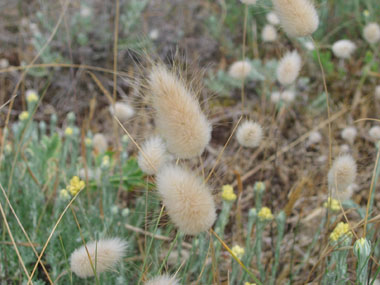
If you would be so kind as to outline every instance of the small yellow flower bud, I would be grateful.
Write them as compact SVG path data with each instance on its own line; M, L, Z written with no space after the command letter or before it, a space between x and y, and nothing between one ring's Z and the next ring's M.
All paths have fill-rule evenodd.
M29 113L26 111L24 111L20 113L19 118L21 121L26 121L29 117Z
M28 90L26 93L26 99L28 103L32 103L37 102L39 98L36 91L34 90Z
M262 207L258 214L259 219L263 221L265 220L269 220L268 221L273 219L273 215L271 211L268 207Z
M237 258L241 259L243 256L245 252L245 249L244 248L239 246L240 245L236 245L232 247L232 251L236 256Z
M90 138L85 138L85 142L84 140L86 146L89 147L93 146L92 145L92 139Z
M329 197L327 201L322 205L326 208L329 208L331 211L336 212L340 211L340 204L338 200L336 199L331 198Z
M330 235L330 239L333 241L337 241L338 239L344 235L347 235L349 238L352 234L350 231L349 225L346 223L342 222L338 223L338 224Z
M81 180L80 180L78 176L74 176L70 181L70 183L67 188L67 189L73 197L74 196L85 187L85 182Z
M67 136L71 136L73 133L73 129L71 127L67 127L65 130L65 135Z
M233 187L230 185L224 185L222 188L222 199L229 202L235 201L237 197L236 196L233 191Z
M65 189L63 189L61 190L59 195L60 199L65 200L71 199L70 198L70 196L67 190Z

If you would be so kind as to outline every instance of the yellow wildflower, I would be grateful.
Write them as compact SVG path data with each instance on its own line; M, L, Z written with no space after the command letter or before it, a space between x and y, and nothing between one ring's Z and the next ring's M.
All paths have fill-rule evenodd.
M326 208L331 208L329 209L335 212L340 211L340 204L338 200L336 199L331 198L329 197L327 201L322 205Z
M20 113L19 118L21 121L24 121L28 119L29 117L29 113L26 111L24 111Z
M106 156L103 156L101 166L103 168L108 168L110 164L110 157L108 155L104 155Z
M61 190L59 195L60 199L64 200L68 200L70 197L70 196L67 190L65 189L63 189Z
M245 282L244 285L256 285L256 283Z
M245 252L244 248L239 246L240 245L236 245L232 247L232 251L236 256L237 258L241 259L243 256Z
M260 219L261 220L271 220L273 219L273 215L271 211L268 207L262 207L258 214L258 216Z
M364 10L363 13L364 16L367 17L370 15L369 11L368 10Z
M74 196L81 190L85 187L85 182L81 180L80 180L78 176L74 176L70 181L70 183L67 187L67 189L70 193L73 197Z
M37 102L38 100L38 96L36 91L32 90L28 90L26 93L26 98L27 102L32 103Z
M235 201L237 197L236 196L233 191L233 187L230 185L224 185L222 188L222 199L226 201Z
M90 138L86 138L85 141L85 145L89 147L92 146L92 139Z
M65 135L67 136L71 136L73 133L73 129L71 127L67 127L65 130Z
M339 222L338 224L330 235L330 239L333 241L337 241L338 239L344 235L351 236L352 234L350 231L349 225L348 224L343 222Z

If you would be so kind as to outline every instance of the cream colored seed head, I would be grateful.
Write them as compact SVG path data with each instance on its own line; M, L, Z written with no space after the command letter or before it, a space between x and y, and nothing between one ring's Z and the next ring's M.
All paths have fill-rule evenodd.
M262 38L263 42L272 42L276 41L277 37L277 32L274 26L268 24L266 25L265 25L262 31Z
M339 40L333 44L332 49L333 52L336 57L345 59L350 58L352 54L356 49L356 44L349 40Z
M125 122L131 118L135 113L134 109L128 104L124 102L116 102L113 107L111 104L110 109L111 114L116 116L120 121L121 122Z
M280 20L281 25L286 33L290 36L295 37L302 37L310 35L317 29L319 24L319 20L317 12L314 6L310 0L273 0L274 9Z
M94 276L94 271L89 260L89 256L90 256L92 264L96 268L96 272L101 273L113 269L118 262L120 262L125 253L127 247L127 243L123 240L118 238L113 238L109 239L101 239L97 242L93 241L86 244L88 252L88 254L84 245L73 252L70 258L70 266L72 271L79 277L84 278Z
M202 180L193 173L177 165L166 165L157 174L156 180L157 182L157 188L162 198L163 202L172 221L179 229L182 232L189 235L196 235L209 229L213 224L216 217L214 200L209 188Z
M277 80L283 85L287 85L291 84L296 80L299 75L301 68L302 61L300 56L297 51L292 51L294 52L289 52L285 54L283 58L280 61L277 68Z
M185 87L184 83L171 72L167 70L164 66L160 65L152 68L149 78L149 87L153 96L153 106L156 112L155 117L155 121L158 132L166 142L168 151L174 154L179 158L192 158L201 155L211 138L211 125L202 111L198 101L192 93Z
M380 128L379 126L375 126L373 127L369 130L369 134L371 138L377 141L379 141L380 139Z
M378 23L373 22L366 25L363 31L363 36L368 43L372 44L377 43L380 39L380 27Z
M341 135L342 138L351 144L353 143L356 137L357 133L357 131L355 127L346 127L346 128L342 130Z
M276 25L280 24L280 20L275 12L271 11L272 12L269 12L266 16L267 21L272 25Z
M295 92L291 90L286 90L281 93L281 98L284 102L288 103L292 103L294 100L296 96Z
M274 92L273 91L270 98L272 103L278 103L281 99L281 93L277 91Z
M144 283L144 285L179 285L179 283L175 276L171 276L167 274L164 275L155 277L151 279Z
M259 146L262 140L263 135L263 131L261 126L258 123L248 120L240 124L238 128L236 133L236 137L240 145L247 147L253 148Z
M106 151L108 147L108 143L106 138L103 134L99 133L98 133L94 135L93 140L93 145L96 150L100 153L102 153Z
M348 153L344 155L340 156L334 160L333 164L328 174L328 184L330 189L337 192L336 196L339 196L340 192L344 192L350 184L354 183L357 173L357 168L355 160Z
M242 80L246 78L249 74L252 68L250 62L246 61L235 61L230 67L228 73L231 77L237 79Z
M322 135L318 131L314 131L310 133L308 139L307 144L310 145L319 143L322 139Z
M142 146L142 151L139 152L138 157L138 164L144 173L151 175L156 174L157 171L168 161L169 157L167 153L165 144L161 137L157 136L154 136L145 141Z

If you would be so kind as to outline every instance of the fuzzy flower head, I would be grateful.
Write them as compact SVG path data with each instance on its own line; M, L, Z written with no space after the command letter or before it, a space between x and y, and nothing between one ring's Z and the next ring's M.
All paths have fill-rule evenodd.
M314 6L310 0L273 0L274 9L280 20L281 25L287 34L292 37L302 37L310 35L317 30L319 24L319 20L317 12Z
M363 36L366 41L371 44L373 44L377 43L380 39L380 28L379 24L378 24L374 22L367 24L364 28L363 32Z
M338 241L341 237L345 236L346 237L351 237L352 235L350 228L348 224L343 222L339 222L338 224L330 235L330 239L333 241Z
M356 137L357 133L357 131L355 127L346 127L346 128L342 130L341 135L342 138L351 144L353 144L354 141Z
M336 199L335 199L328 197L327 203L326 201L323 205L325 208L329 208L331 211L336 212L340 211L340 204L338 200Z
M356 49L356 44L349 40L339 40L333 44L332 49L333 52L336 57L345 59L350 58L352 54Z
M154 136L144 142L142 146L142 151L139 152L138 157L138 164L142 171L149 175L157 174L155 173L168 161L169 157L167 153L165 143L162 138L158 136Z
M245 79L249 74L252 68L250 62L248 61L235 61L230 67L228 73L231 77L236 79L241 80Z
M60 189L59 198L62 200L68 200L70 199L70 195L68 191L66 189L62 189L61 191Z
M253 148L259 146L262 140L263 135L263 131L261 126L257 123L250 120L247 120L240 124L240 125L237 130L236 135L237 141L238 139L239 144L245 147Z
M101 239L97 241L90 242L86 244L87 250L84 245L78 248L71 254L70 261L70 266L72 271L78 276L82 278L85 278L94 276L94 270L96 267L96 272L100 273L111 270L115 267L118 262L120 262L124 255L127 247L127 243L123 240L118 238L113 238L109 239ZM91 263L89 259L89 255L91 259Z
M371 243L365 238L359 238L355 243L353 249L355 255L359 258L363 260L365 260L370 256L371 252Z
M196 235L209 229L213 224L216 218L215 205L213 197L210 190L203 180L198 177L193 173L177 165L167 165L158 172L156 177L157 189L167 210L169 216L173 222L179 229L182 232L189 235Z
M301 68L302 61L300 56L297 51L292 51L294 52L287 52L284 56L280 61L278 65L276 73L277 73L277 80L283 85L289 85L293 83L297 78L299 75Z
M158 276L148 280L148 281L143 284L145 285L179 285L179 281L174 277L176 276L171 276L167 274L159 276Z
M91 146L92 148L93 143L92 139L88 137L86 137L84 142L86 147L90 148Z
M334 160L333 164L328 174L328 184L330 189L333 189L333 196L337 196L341 192L345 191L350 184L354 183L357 173L357 168L355 160L348 153L344 155L340 156Z
M262 207L259 212L258 215L259 219L262 221L268 221L273 220L273 215L271 211L268 207Z
M231 248L233 249L231 249L235 256L239 259L241 259L243 256L245 252L245 249L244 248L239 246L240 245L236 245Z
M104 169L108 169L110 165L110 157L107 155L106 155L102 157L101 168Z
M271 11L273 12L269 12L266 16L267 21L272 25L276 25L280 24L280 20L275 12Z
M268 24L266 25L265 25L262 31L262 34L261 34L263 42L272 42L276 41L277 37L277 32L274 26Z
M380 128L379 126L376 126L372 127L369 131L369 136L373 139L377 141L379 141L380 139Z
M266 187L264 182L260 181L259 181L255 183L254 186L254 191L257 193L263 193L265 191Z
M98 153L102 153L106 151L108 147L108 143L106 138L103 134L99 133L98 133L94 135L93 140L93 144L95 149Z
M69 137L73 135L73 129L70 127L68 127L66 128L64 134L65 132L65 136Z
M70 181L70 183L67 187L67 189L70 193L73 197L74 196L85 187L85 182L81 180L80 179L78 176L74 176Z
M116 102L113 107L111 104L110 109L111 114L116 116L121 122L125 122L132 117L135 113L134 109L128 104L123 102Z
M221 195L223 200L228 202L232 202L236 200L237 197L233 190L233 187L230 185L224 185L222 188L222 195Z
M202 111L198 101L194 94L192 94L183 81L172 72L166 69L163 65L153 67L149 76L149 86L152 96L153 107L155 110L155 121L157 130L161 137L165 140L168 151L174 154L179 158L193 158L201 155L211 138L211 125Z
M37 102L39 98L37 92L34 90L27 90L26 95L26 99L28 103L33 103Z
M292 90L285 90L281 93L280 97L282 101L283 100L284 102L289 104L293 102L296 96L295 92Z
M24 111L20 113L19 118L20 121L24 121L28 120L29 116L29 113L26 111Z
M277 104L279 101L280 103L281 97L281 93L277 91L274 92L273 91L270 97L271 102Z

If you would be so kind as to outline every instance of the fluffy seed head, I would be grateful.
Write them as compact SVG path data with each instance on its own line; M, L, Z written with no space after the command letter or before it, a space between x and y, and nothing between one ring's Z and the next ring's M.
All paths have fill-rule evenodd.
M161 65L154 67L151 71L149 78L149 86L153 96L153 106L156 112L155 117L155 121L158 132L166 142L167 148L170 152L181 158L191 158L201 155L211 138L211 126L201 109L199 103L193 94L191 94L180 79Z
M318 28L319 20L317 12L314 6L310 0L273 0L274 9L280 20L280 22L283 28L288 35L294 37L302 37L310 35Z
M87 243L88 252L91 258L92 265L96 268L96 273L101 273L111 269L120 261L125 254L127 244L124 240L117 238L112 238L110 239L101 239L95 243L95 241ZM82 247L78 248L71 254L70 261L71 270L78 276L82 278L94 276L94 272L91 265L85 246L80 246Z
M369 133L370 137L377 141L380 140L380 128L379 126L376 126L372 127L369 131Z
M166 165L157 173L157 188L162 198L163 202L172 221L179 229L182 232L189 235L196 235L209 229L213 224L216 217L214 200L209 188L201 179L191 172L179 166L171 165Z
M356 48L356 44L349 40L340 40L336 42L335 42L332 47L332 50L335 56L339 58L343 58L345 59L350 57L355 50Z
M113 107L111 104L110 109L111 114L116 116L121 122L125 122L129 119L135 114L134 110L129 104L122 102L116 102Z
M357 131L355 127L346 127L346 128L342 130L341 135L342 138L347 141L351 144L353 143L356 137L357 133Z
M319 131L314 131L310 133L308 139L308 145L310 145L318 143L322 140L322 136Z
M98 133L94 135L93 140L93 144L95 149L100 153L102 153L106 151L108 147L108 143L106 138L103 134L99 133Z
M276 103L278 103L281 99L281 93L276 91L272 93L270 98L271 100L271 102Z
M298 51L292 51L294 52L289 52L285 54L285 56L281 59L277 68L277 78L279 82L283 85L288 85L294 82L298 76L301 69L301 64L302 64L300 55L296 52Z
M242 80L246 78L249 74L252 68L250 63L247 61L235 61L230 67L228 72L230 76L236 79Z
M289 103L293 102L296 96L295 92L291 90L286 90L281 93L281 98L284 102Z
M363 36L368 43L373 44L379 41L380 39L380 27L378 23L373 22L366 25L363 31Z
M262 38L263 42L274 42L277 38L277 32L273 25L266 24L268 25L265 25L262 31Z
M333 164L328 174L328 182L329 188L333 190L332 192L338 192L333 196L339 196L341 192L345 191L347 187L355 181L356 176L357 172L357 168L356 163L352 156L348 154L343 154L345 155L340 156L334 160Z
M263 133L262 128L258 123L248 120L240 124L238 128L236 133L236 137L240 145L247 147L253 148L259 146L263 136Z
M243 4L252 5L256 4L257 0L240 0Z
M179 283L177 279L173 276L171 276L167 274L164 275L155 277L145 282L145 285L179 285Z
M271 11L273 12L269 12L266 16L267 21L271 24L273 25L277 25L280 24L280 20L275 12Z
M168 159L168 155L166 151L166 147L164 142L160 136L154 136L145 141L142 147L142 152L139 152L138 157L138 164L144 173L151 175L156 174L157 171L166 163Z

